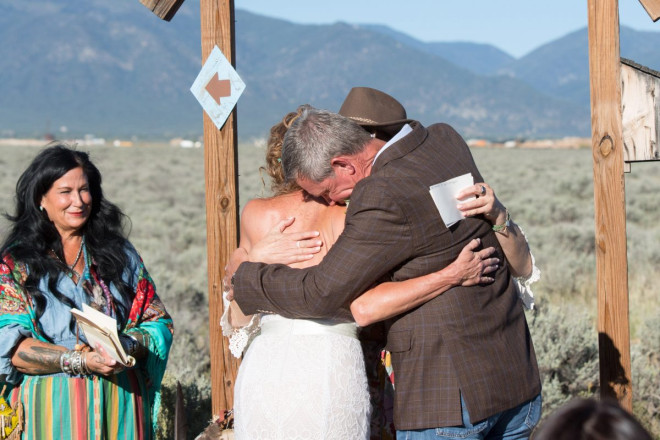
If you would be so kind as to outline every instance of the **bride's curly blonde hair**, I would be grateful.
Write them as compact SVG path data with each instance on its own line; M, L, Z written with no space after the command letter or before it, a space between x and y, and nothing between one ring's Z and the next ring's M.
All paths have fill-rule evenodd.
M272 127L270 131L266 154L266 165L259 168L270 176L271 180L271 190L274 195L281 195L291 193L301 189L295 181L286 181L281 162L283 140L287 131L294 121L300 116L303 107L301 105L296 112L291 112L284 116L283 120Z

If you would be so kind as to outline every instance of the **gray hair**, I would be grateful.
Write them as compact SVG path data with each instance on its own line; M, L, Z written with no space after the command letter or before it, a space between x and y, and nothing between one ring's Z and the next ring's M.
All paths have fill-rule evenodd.
M329 111L317 109L308 105L303 105L301 113L288 130L284 139L282 150L282 163L287 181L294 181L301 177L317 182L321 182L333 173L331 162L333 158L343 155L353 156L363 151L368 142L372 139L369 133L350 119Z

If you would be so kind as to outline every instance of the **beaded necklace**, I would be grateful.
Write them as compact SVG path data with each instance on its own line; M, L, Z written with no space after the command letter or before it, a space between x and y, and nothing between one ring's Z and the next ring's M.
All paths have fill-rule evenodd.
M55 251L51 247L50 251L53 256L62 263L69 269L68 276L71 277L74 275L81 279L81 274L74 269L78 263L81 257L83 250L85 239L84 235L81 240L81 243L75 259L73 263L69 265L59 257Z

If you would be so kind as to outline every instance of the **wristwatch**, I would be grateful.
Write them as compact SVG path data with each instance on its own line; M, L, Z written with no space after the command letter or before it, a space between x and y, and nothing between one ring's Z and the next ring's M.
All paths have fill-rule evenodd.
M138 342L136 338L129 334L123 333L120 337L121 342L124 349L128 355L134 355L137 350Z

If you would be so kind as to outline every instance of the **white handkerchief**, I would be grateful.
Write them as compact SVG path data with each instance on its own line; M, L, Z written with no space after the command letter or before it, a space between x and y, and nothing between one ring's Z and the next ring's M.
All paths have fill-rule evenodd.
M456 198L457 194L465 188L474 184L474 180L472 174L468 173L434 185L430 187L430 193L443 220L446 226L449 227L464 218L457 206L458 202ZM470 197L460 201L467 201L474 197Z

